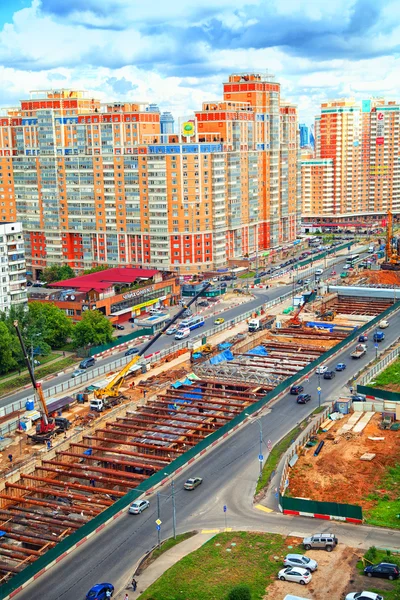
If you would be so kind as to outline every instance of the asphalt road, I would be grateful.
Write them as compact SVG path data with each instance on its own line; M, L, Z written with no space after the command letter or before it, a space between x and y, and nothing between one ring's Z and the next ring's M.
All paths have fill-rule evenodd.
M224 311L223 317L228 321L248 311L257 309L265 303L276 298L283 295L292 289L292 285L290 284L270 289L255 289L251 291L254 292L255 298L246 303L228 310ZM23 389L0 399L0 407L6 406L14 402L28 397L32 395L31 389ZM159 351L168 347L173 343L172 336L163 336L151 347L151 352ZM214 327L214 319L212 306L204 315L205 319L205 325L201 332L205 334ZM43 382L43 389L54 387L55 383L59 384L70 379L72 374L68 373L58 377L57 380L53 379ZM95 362L97 366L110 364L120 357L124 356L124 351ZM321 279L327 278L331 271L331 267L325 270ZM345 264L345 260L343 260L335 268L339 274L341 267ZM235 285L244 285L247 280L236 280ZM301 271L298 276L301 277Z
M289 534L305 535L319 530L323 531L332 530L338 535L340 541L355 547L367 548L372 545L387 548L400 548L400 532L391 530L333 522L314 521L309 519L288 517L275 513L266 514L254 508L252 501L259 468L258 458L259 450L258 423L251 421L204 456L175 480L177 524L177 533L194 529L225 528L225 517L222 506L227 505L226 526L236 529L251 529ZM119 592L124 589L136 563L144 553L156 544L157 504L155 494L150 500L150 508L139 515L124 515L90 540L18 595L18 600L41 600L46 597L52 600L83 599L87 591L92 585L101 581L111 581ZM261 419L263 431L263 455L267 454L266 444L269 439L274 444L318 406L318 377L313 375L304 387L313 397L307 405L297 405L294 396L286 395L269 409L265 410ZM375 350L370 342L367 354L359 360L350 359L353 345L325 364L333 368L338 362L345 362L348 368L331 380L321 380L322 400L329 400L340 397L345 382L373 357ZM172 506L170 485L166 484L161 490L161 503L162 539L172 535ZM400 318L399 314L390 318L390 327L385 330L385 339L380 345L380 349L384 349L398 337ZM193 492L183 491L183 484L188 476L202 476L203 484Z

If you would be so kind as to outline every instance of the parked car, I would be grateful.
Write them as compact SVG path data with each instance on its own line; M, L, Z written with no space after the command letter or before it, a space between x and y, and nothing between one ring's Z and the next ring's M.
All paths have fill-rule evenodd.
M304 388L302 385L295 385L291 387L290 392L291 395L297 395L303 392Z
M86 372L85 369L75 369L71 374L71 378L75 378L85 373Z
M92 366L94 366L95 362L95 358L91 357L88 357L81 361L80 365L79 363L79 368L82 369L86 369Z
M325 365L321 365L316 369L315 373L318 374L324 374L327 370L328 372L328 367Z
M325 549L329 552L333 550L336 546L338 542L337 537L332 533L321 533L319 534L315 534L309 537L305 537L303 540L303 545L306 550L315 549Z
M336 366L335 370L338 371L344 371L346 368L346 364L344 363L338 363Z
M190 478L185 482L184 487L185 490L193 490L197 487L202 483L202 478L198 477L194 477L196 478Z
M311 395L306 393L302 393L297 396L297 398L296 402L299 404L304 404L311 400Z
M369 565L364 568L364 574L370 577L375 577L386 578L390 580L398 579L400 574L400 570L398 565L391 563L382 562L375 565Z
M219 325L219 324L223 324L225 321L225 319L221 317L220 318L216 318L214 322L214 324Z
M142 512L150 506L150 502L147 500L135 500L130 506L129 510L129 514L139 514Z
M364 402L366 401L366 397L360 394L352 394L351 396L351 400L354 402Z
M368 338L369 337L365 334L361 334L358 338L358 342L367 342Z
M220 288L227 288L227 284L226 282L222 282L221 284L220 282Z
M334 378L336 374L335 371L331 370L328 370L323 374L323 378L329 380Z
M208 307L209 306L209 302L205 300L203 301L198 302L198 306L204 307Z
M192 312L190 309L187 309L184 311L182 316L185 318L192 316L193 313Z
M297 280L296 284L299 285L303 285L304 282L303 279L298 279L300 280Z
M345 600L384 600L382 596L374 592L366 591L362 591L364 592L352 592L346 595Z
M284 565L287 567L301 567L312 572L318 569L318 563L314 560L304 555L300 554L287 554L284 560Z
M134 355L139 353L139 348L132 347L134 348L130 348L125 352L125 356L127 356Z
M298 567L288 567L278 572L278 578L283 581L290 581L299 583L303 585L307 584L311 581L312 577L311 573L306 569Z
M309 278L307 278L303 280L303 284L305 285L309 285L311 283L311 279Z
M86 600L106 600L107 596L105 592L110 591L112 596L114 592L114 586L110 583L101 583L95 585L90 589L86 595Z
M113 323L112 326L115 329L119 330L123 330L126 328L122 325L117 323Z
M175 324L167 329L165 333L168 335L174 335L178 330L178 328Z

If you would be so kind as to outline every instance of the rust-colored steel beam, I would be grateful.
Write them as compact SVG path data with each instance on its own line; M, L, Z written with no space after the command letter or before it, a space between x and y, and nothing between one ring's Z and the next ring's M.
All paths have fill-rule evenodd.
M41 465L39 470L55 473L61 476L69 477L73 477L79 479L92 480L95 482L102 483L107 482L107 484L132 489L136 487L133 481L129 482L119 480L108 477L98 476L73 470L63 471L58 468L52 467L54 468ZM112 491L115 493L115 490Z
M254 395L250 392L247 396L231 396L231 392L222 395L221 390L215 390L211 388L202 388L202 391L195 391L190 390L188 385L188 389L183 391L183 393L189 393L200 400L207 398L206 402L210 402L223 405L225 403L216 401L208 400L208 398L215 399L224 399L226 403L231 406L239 408L243 407L243 402L249 403L249 398ZM182 398L182 392L179 393L182 388L175 390L172 388L160 396L162 398L167 397L175 399ZM256 394L258 395L252 400L255 401L262 398L264 394ZM241 402L236 402L232 400L241 400Z
M0 548L8 549L13 550L18 550L19 554L24 554L30 556L41 556L41 551L30 549L25 548L21 546L17 546L12 544L2 543L0 543Z
M18 550L10 550L4 549L0 547L0 556L11 559L11 560L18 561L32 562L36 559L32 556L33 557L27 557L27 556L23 554L18 552ZM18 548L17 545L16 548Z
M39 500L29 497L16 497L12 495L8 494L0 493L0 498L2 498L10 501L10 505L23 504L27 504L39 506L53 509L59 511L71 512L71 507L63 505L63 503L58 502L55 500ZM98 514L98 510L92 509L85 507L84 510L88 515L95 516Z
M8 518L1 522L10 521L15 524L17 524L32 530L39 531L50 531L55 533L60 534L65 531L68 526L57 524L54 520L52 523L40 521L37 519L32 519L25 515L16 515L15 513L9 515Z
M205 419L218 418L211 415L203 415L202 420L186 419L175 415L168 415L170 416L154 413L137 413L145 418L129 418L125 417L124 420L134 424L148 422L156 426L155 420L162 420L161 426L171 427L180 427L174 423L176 422L181 423L188 423L185 428L189 430L210 432L209 428L205 427L201 427L201 425L206 425L210 424ZM166 413L171 412L166 409Z
M27 520L29 524L33 522L38 523L42 523L49 526L51 528L52 526L61 527L63 531L65 528L78 529L83 523L78 523L71 520L67 520L62 516L58 519L53 518L40 515L26 511L10 510L0 509L0 516L3 515L7 517L13 517L15 516L18 520L21 519Z
M115 496L122 497L126 494L123 492L118 491L108 488L104 488L89 486L84 485L70 482L66 482L58 480L54 478L47 478L35 476L31 475L21 474L21 479L28 479L26 480L48 483L54 486L59 486L65 489L66 488L70 489L71 488L98 494L111 494Z
M33 544L34 545L49 544L55 545L56 541L54 535L46 534L44 533L40 534L29 531L27 536L25 533L14 529L8 525L2 523L2 530L8 533L6 537Z
M85 464L85 465L78 463L65 463L58 461L52 460L47 461L43 461L42 465L49 465L47 464L63 467L68 467L88 472L89 471L103 474L107 476L115 476L122 479L127 480L135 480L142 481L148 478L147 476L139 474L127 472L119 471L121 470L111 469Z
M170 463L171 459L167 457L151 455L143 453L139 453L123 449L118 449L101 446L88 446L85 444L79 443L75 443L70 446L86 449L90 448L94 451L99 451L101 452L118 454L122 456L129 456L147 459L162 463ZM152 450L158 449L157 446L152 446Z
M190 403L190 408L194 407L198 409L202 409L206 411L210 411L215 410L216 413L222 412L227 413L232 415L238 414L244 409L246 405L244 403L239 410L235 408L225 408L226 406L230 407L230 404L222 401L214 402L206 399L202 400L192 400ZM179 398L172 397L172 401L167 399L163 400L164 396L159 398L151 404L156 409L163 408L163 406L177 403L177 408L185 405L181 402L179 402ZM167 398L170 396L166 395L165 397ZM250 404L250 400L246 404ZM217 404L217 407L212 406ZM162 406L158 406L160 403ZM207 415L210 413L206 413Z
M91 498L87 496L73 493L69 492L64 492L54 489L47 487L31 487L23 485L6 482L6 488L18 489L30 493L39 494L50 495L71 500L76 500L83 503L88 503L91 505L95 504L102 506L110 506L114 503L112 500L97 498Z
M68 452L64 452L65 455L77 458L85 458L85 460L91 460L109 463L118 465L136 467L146 469L151 471L158 470L162 469L162 466L156 466L149 463L143 463L136 461L128 461L95 455L88 456L84 456L74 453Z
M152 440L167 442L171 444L187 445L194 446L198 442L193 442L181 439L172 439L169 437L165 437L161 435L154 435L154 431L148 431L150 432L141 434L137 432L134 433L135 438L137 437L145 439L150 436ZM97 434L102 432L106 433L110 431L114 437L114 435L121 435L125 436L129 435L128 432L117 431L112 429L107 429L106 428L97 430ZM170 436L175 436L178 434L172 434L171 432ZM108 438L102 438L100 439L108 440ZM184 433L180 436L184 438Z
M153 431L161 433L170 433L169 431L165 432L160 428L166 428L171 429L171 427L166 424L160 423L156 423L150 420L144 420L137 421L134 419L126 419L134 423L148 423L149 425L145 427L137 425L131 425L123 423L114 423L113 428L117 427L128 431L144 431L150 433L154 432ZM186 433L186 431L191 431L195 429L199 431L204 431L207 435L210 433L210 429L199 428L195 428L187 426L178 425L174 424L173 427L175 429L180 429L185 430L185 433L182 433L182 436L187 437L191 437L194 439L201 440L206 436L192 433ZM156 429L152 429L152 427L156 427Z
M169 408L154 407L154 410L157 410L157 414L149 413L144 410L139 410L138 415L144 414L147 416L159 416L158 413L163 413L163 418L168 415L171 420L178 420L182 421L196 423L198 424L202 422L194 419L192 420L182 417L184 416L178 417L169 414L174 410L176 414L181 415L197 416L199 415L198 411L186 410L191 405L185 404L177 404L177 409ZM204 419L219 419L225 421L230 421L231 417L220 415L216 410L216 414L207 412L202 415ZM150 403L150 406L146 407L139 407L142 409L152 408Z
M110 443L121 445L131 446L145 448L154 450L155 448L161 450L165 447L160 446L132 441L124 440L120 440L110 437L103 437L95 436L87 435L89 436L84 436L83 440L92 440ZM182 453L182 451L177 449L170 449L166 447L165 448L166 451L171 452L178 454ZM140 454L140 456L149 456L146 454ZM134 453L138 456L139 454Z
M9 564L0 562L0 571L6 573L15 573L15 574L20 572L23 570L24 566L10 566Z

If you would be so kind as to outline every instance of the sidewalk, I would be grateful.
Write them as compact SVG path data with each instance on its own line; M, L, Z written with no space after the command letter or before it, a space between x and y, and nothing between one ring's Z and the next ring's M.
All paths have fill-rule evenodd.
M135 577L138 584L136 592L133 591L131 585L131 579L127 584L124 590L115 596L116 600L123 600L127 592L129 600L133 600L139 597L147 588L164 574L164 572L181 560L181 559L199 548L213 537L216 533L199 533L186 540L178 544L163 554L146 568L140 576Z

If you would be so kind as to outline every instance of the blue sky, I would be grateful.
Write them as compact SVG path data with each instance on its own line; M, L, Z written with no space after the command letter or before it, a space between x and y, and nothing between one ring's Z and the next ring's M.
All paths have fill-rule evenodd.
M205 101L221 98L221 83L234 71L268 71L275 74L284 98L298 104L301 121L312 122L321 102L329 98L382 96L400 101L400 4L393 0L273 0L202 0L199 4L189 0L154 0L147 2L140 0L3 0L0 4L0 106L9 106L28 96L30 90L62 87L84 89L103 100L127 99L154 102L178 116L188 115Z

